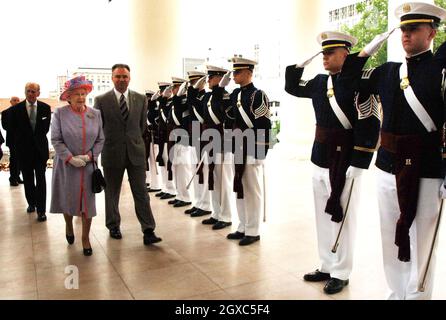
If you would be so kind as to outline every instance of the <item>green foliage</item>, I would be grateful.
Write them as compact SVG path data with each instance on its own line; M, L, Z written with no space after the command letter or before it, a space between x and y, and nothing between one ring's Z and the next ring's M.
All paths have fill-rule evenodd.
M364 1L357 4L356 7L358 13L362 14L362 17L358 23L351 28L345 25L341 27L342 31L354 36L358 39L358 44L354 47L352 52L360 51L377 35L387 31L388 27L388 0L371 0L370 4ZM370 57L365 68L375 67L387 62L387 44L385 44L376 55ZM446 1L446 0L439 0L442 1Z
M434 41L434 52L437 50L440 45L446 41L446 37L445 26L444 24L441 24L436 37ZM436 5L442 7L442 8L446 8L446 0L436 0L434 1Z

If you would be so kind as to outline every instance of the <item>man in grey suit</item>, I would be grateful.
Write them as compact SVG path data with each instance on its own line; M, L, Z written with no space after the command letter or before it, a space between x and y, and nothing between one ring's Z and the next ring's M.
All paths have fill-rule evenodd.
M126 168L135 204L136 214L144 234L144 244L148 245L162 240L154 234L155 222L151 209L150 202L146 189L145 147L143 139L143 133L147 125L146 121L147 109L147 100L145 96L134 91L128 89L130 78L130 69L128 65L122 64L117 64L112 67L112 80L114 84L114 89L100 96L96 97L94 107L101 111L105 138L105 142L101 157L104 175L107 184L105 191L106 225L110 232L110 236L115 239L121 239L120 225L119 200L124 171Z

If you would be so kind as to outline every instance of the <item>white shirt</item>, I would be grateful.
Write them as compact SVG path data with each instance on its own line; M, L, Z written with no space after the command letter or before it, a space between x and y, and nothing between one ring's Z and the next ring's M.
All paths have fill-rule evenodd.
M34 106L35 107L36 115L37 113L37 101L33 104L31 104L27 99L26 102L26 107L28 115L29 119L30 118L31 108L31 106Z
M128 99L129 92L128 88L124 93L122 93L116 90L116 88L113 89L118 102L118 104L119 104L122 94L124 95L126 102L128 110L130 111L130 105Z

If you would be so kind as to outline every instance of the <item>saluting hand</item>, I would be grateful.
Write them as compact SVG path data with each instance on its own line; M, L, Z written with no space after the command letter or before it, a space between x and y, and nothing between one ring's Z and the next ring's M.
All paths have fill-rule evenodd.
M158 99L161 95L161 93L159 89L151 98L151 101L154 101Z
M164 91L162 95L165 98L170 98L172 94L173 85L172 87L172 85L168 87L167 87Z
M176 95L179 97L186 95L187 92L188 82L183 82L180 87Z
M207 77L208 76L204 76L198 80L193 86L194 89L203 90L206 83Z
M308 59L303 62L296 64L296 68L303 68L312 62L312 60L318 56L318 55L322 53L322 51L320 51Z
M230 83L231 79L231 77L232 71L228 71L222 78L220 81L219 86L220 88L224 88L225 87Z
M368 44L366 45L359 55L361 57L367 56L371 56L378 52L384 43L396 29L397 28L395 28L391 30L378 35Z

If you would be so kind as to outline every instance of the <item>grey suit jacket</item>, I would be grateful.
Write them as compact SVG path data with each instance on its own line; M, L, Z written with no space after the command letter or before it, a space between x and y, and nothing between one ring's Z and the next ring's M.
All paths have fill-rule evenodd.
M125 122L121 114L119 104L115 96L114 89L102 95L95 98L94 108L100 110L102 117L105 140L101 158L101 162L103 167L121 168L126 166L126 154L134 166L145 166L146 162L145 157L145 145L142 137L147 125L146 119L147 113L147 100L145 96L134 91L129 90L128 100L129 108L129 117Z

